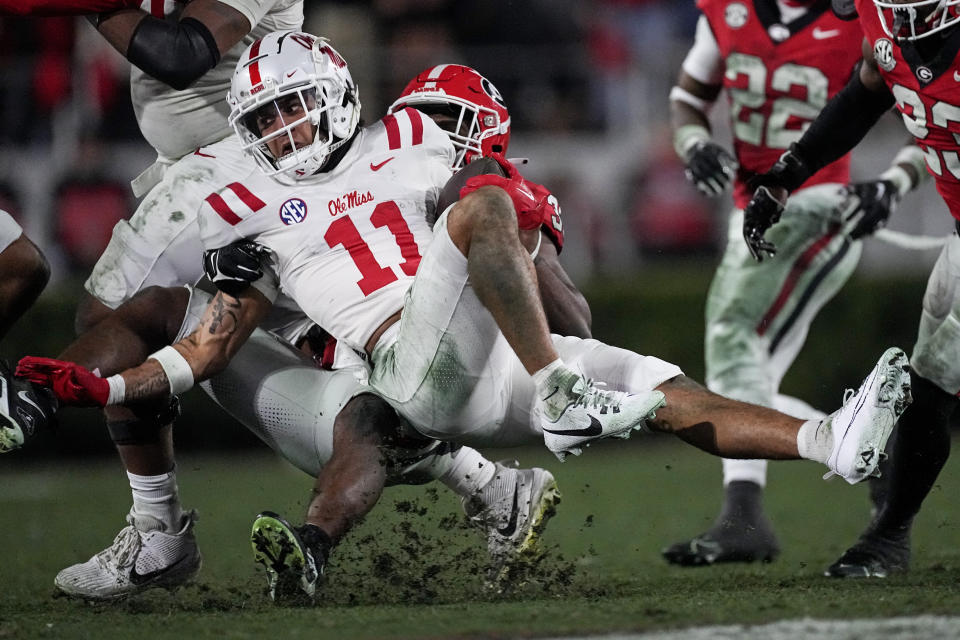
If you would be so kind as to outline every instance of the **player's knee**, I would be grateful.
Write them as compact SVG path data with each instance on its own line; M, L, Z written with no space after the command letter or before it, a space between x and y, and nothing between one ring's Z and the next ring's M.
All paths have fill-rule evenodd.
M484 187L467 195L452 209L448 217L447 229L453 241L459 245L464 238L471 240L478 236L489 235L501 232L518 233L516 214L512 202L506 192L497 187Z
M397 438L399 427L399 419L390 405L377 396L365 392L353 398L341 409L334 422L334 436L336 440L347 439L353 442L362 442L380 445L385 444Z
M158 411L155 407L135 411L132 416L124 415L122 420L108 417L107 428L111 438L115 445L122 446L134 446L157 445L163 442L165 429L172 425L181 413L179 399L173 395Z

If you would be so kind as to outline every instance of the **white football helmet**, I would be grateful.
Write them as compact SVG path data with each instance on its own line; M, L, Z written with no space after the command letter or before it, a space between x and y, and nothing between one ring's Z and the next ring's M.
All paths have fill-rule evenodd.
M898 41L912 41L921 39L944 30L960 21L960 0L874 0L883 28L887 35Z
M323 167L332 152L350 140L358 125L360 110L358 91L344 60L330 45L327 39L296 31L272 32L251 44L241 56L233 75L227 99L231 109L229 122L242 141L244 151L253 157L264 172L283 183L291 184L308 179ZM315 129L312 143L297 149L292 130L308 121ZM289 151L277 159L268 147L267 142L285 136ZM273 128L264 136L257 121L263 122L265 116L273 122Z

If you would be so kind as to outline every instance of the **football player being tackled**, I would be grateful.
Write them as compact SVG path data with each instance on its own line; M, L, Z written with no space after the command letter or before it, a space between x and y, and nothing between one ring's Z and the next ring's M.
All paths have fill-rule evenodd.
M849 184L850 156L843 156L811 176L791 198L775 231L779 250L775 258L757 264L740 239L743 211L750 197L748 178L769 168L825 105L846 83L860 55L859 25L838 19L826 4L806 0L742 4L743 14L728 14L726 0L699 0L701 12L695 39L670 96L676 151L685 162L687 176L706 196L717 197L732 186L735 209L730 215L727 245L710 287L706 308L705 350L707 387L720 394L809 418L819 413L801 401L778 394L779 385L803 344L815 315L836 294L856 268L861 252L861 239L883 226L899 199L925 176L923 151L910 144L895 156L891 168L874 181ZM779 544L761 503L767 468L766 460L723 460L724 501L720 513L707 531L663 550L669 563L699 567L719 562L771 561L779 552ZM707 112L724 88L730 100L733 155L712 138ZM757 89L742 90L745 78Z
M960 16L956 2L877 0L856 0L852 11L848 2L839 2L852 20L858 14L863 36L863 62L845 87L831 100L798 141L768 171L754 179L755 192L743 215L743 236L754 258L764 261L777 250L775 225L782 214L789 194L797 190L809 177L853 148L882 115L896 105L906 127L924 151L927 168L954 219L960 222L960 173L956 166L959 127L956 116L960 102L960 62L957 56ZM893 444L884 499L860 538L827 569L827 575L838 577L882 577L909 569L911 525L948 456L950 447L949 421L958 404L960 385L960 293L957 278L960 261L960 239L954 233L944 246L932 270L924 297L917 339L911 357L914 402L900 419Z
M445 189L455 152L447 135L432 121L410 107L368 127L358 128L359 101L345 62L325 40L304 33L276 32L255 43L240 57L231 91L231 123L262 170L210 196L199 215L202 239L209 251L220 250L239 239L254 241L270 258L260 262L261 275L246 290L216 293L196 331L137 366L103 379L72 361L24 358L18 373L53 389L62 404L104 406L163 400L221 371L269 311L281 285L311 318L346 346L366 355L372 364L370 388L386 400L424 437L501 447L540 440L561 459L600 438L623 437L643 426L671 433L711 453L732 457L817 460L853 484L872 474L893 424L909 401L909 376L902 351L888 349L856 393L826 419L806 421L713 394L684 376L675 365L589 340L549 335L529 252L535 249L548 199L544 188L524 180L504 158L488 165L494 173L456 179ZM431 212L440 214L431 232L425 220ZM263 208L280 215L255 215Z

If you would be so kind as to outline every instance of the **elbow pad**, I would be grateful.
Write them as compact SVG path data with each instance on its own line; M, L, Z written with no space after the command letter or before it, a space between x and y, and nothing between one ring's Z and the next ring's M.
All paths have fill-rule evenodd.
M858 67L848 84L832 98L796 144L794 151L813 173L838 159L857 145L883 114L887 112L895 103L892 93L871 91L860 80Z
M207 27L200 21L193 18L185 18L176 23L149 16L140 21L131 38L127 52L127 59L147 74L177 90L183 90L216 66L220 59L220 53L215 40Z

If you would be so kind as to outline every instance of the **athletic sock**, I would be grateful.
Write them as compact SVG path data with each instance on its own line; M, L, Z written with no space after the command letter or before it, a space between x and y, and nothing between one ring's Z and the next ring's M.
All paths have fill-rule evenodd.
M133 498L133 515L143 515L148 516L162 523L165 531L172 533L179 531L182 523L183 512L179 499L175 468L168 473L151 476L143 476L127 472Z
M332 539L325 531L315 524L307 523L297 530L301 540L307 547L313 556L318 571L322 569L326 563L333 545Z
M562 360L558 359L536 372L532 376L537 388L537 396L545 406L547 419L554 421L558 419L573 399L569 393L581 376L571 369Z
M477 451L469 447L464 446L457 451L447 472L440 476L439 480L456 494L462 497L471 497L480 491L494 477L496 468L494 463L486 459Z
M740 522L755 522L763 516L763 487L753 481L730 481L725 488L723 505L717 521L722 524L727 521Z
M797 444L800 457L825 464L833 450L834 440L829 418L822 420L808 420L803 423L797 433Z

